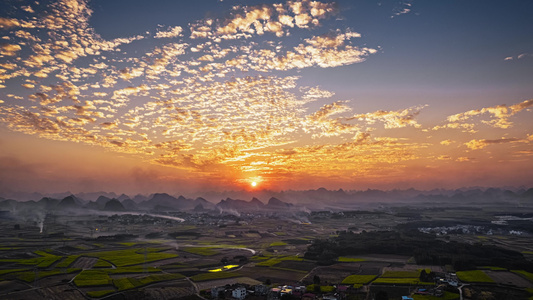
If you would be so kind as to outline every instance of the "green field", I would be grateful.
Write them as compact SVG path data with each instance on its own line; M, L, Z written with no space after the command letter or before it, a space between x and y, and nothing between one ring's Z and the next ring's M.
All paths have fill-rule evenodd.
M217 272L215 273L204 273L195 275L190 277L191 280L196 281L204 281L229 278L235 277L239 277L242 276L238 273L234 272Z
M78 272L81 270L79 269L67 269L66 271L57 269L51 270L41 270L36 272L32 270L22 269L15 269L11 270L6 270L2 279L16 279L27 282L33 282L36 278L39 279L56 275Z
M178 255L169 253L163 253L158 251L163 251L167 249L162 249L154 248L146 249L146 256L144 248L136 248L134 249L120 250L110 251L96 252L86 253L85 256L95 257L101 259L106 260L117 266L127 266L132 265L141 264L145 262L149 262L178 257Z
M113 270L85 270L77 276L74 280L75 285L79 287L113 285L120 291L131 289L150 284L155 282L171 280L182 279L186 277L179 274L152 274L148 276L140 277L127 277L112 279L108 276L113 272L108 272Z
M366 284L370 282L376 278L376 276L374 275L351 275L347 277L342 281L342 284L351 284L349 285L358 284Z
M380 278L419 278L421 270L417 271L386 271L382 276L381 274Z
M378 284L389 284L410 285L434 285L434 282L421 282L419 278L420 274L422 270L418 270L414 271L387 271L380 277L373 281L373 283ZM426 270L427 272L431 270Z
M512 272L520 275L526 278L530 281L533 282L533 273L522 270L512 270Z
M111 268L112 266L112 264L107 261L100 259L95 263L96 264L92 267L97 268Z
M460 297L460 295L458 294L445 291L443 296L440 297L428 295L414 295L411 297L415 300L452 300L459 299Z
M182 251L203 256L210 256L218 254L218 252L212 249L214 248L211 247L184 247L186 248L181 248Z
M280 261L282 260L278 259L273 258L257 263L256 262L256 266L272 267L273 266L282 262Z
M306 291L309 292L315 292L318 286L321 293L330 293L334 291L336 287L327 285L323 286L321 285L319 286L315 284L311 284L311 285L306 286Z
M74 284L79 287L95 286L108 285L112 283L112 281L107 272L100 270L83 270L74 280Z
M367 260L359 258L346 257L342 257L342 256L338 258L338 262L362 262Z
M264 261L263 261L256 263L256 266L272 267L282 262L283 261L303 261L303 258L301 258L297 256L280 256L278 257L273 257Z
M102 290L100 291L93 291L87 292L87 296L94 298L99 298L115 292L117 291L113 290Z
M417 278L382 278L380 277L373 281L374 284L389 284L410 285L434 285L434 283L430 282L422 282Z
M56 268L62 268L69 267L74 261L80 257L80 255L70 255L63 260L59 262L56 266Z
M460 271L456 273L459 280L466 282L490 283L495 283L493 282L495 281L482 271L480 270L473 270L469 271Z
M137 265L133 266L119 267L115 269L106 269L105 271L109 274L121 274L138 273L149 272L147 273L159 272L163 271L160 268L148 267L145 268L143 265Z
M483 269L495 271L505 271L508 269L500 267L488 266L483 266L478 268Z
M180 274L154 274L145 277L137 278L127 278L113 279L113 283L119 291L122 291L128 289L136 288L147 285L152 283L164 281L182 279L186 277Z
M0 259L0 262L11 262L16 263L20 265L29 265L40 268L46 268L50 266L60 259L62 259L62 256L58 256L51 254L48 253L44 251L34 251L34 255L35 254L39 255L39 257L24 259Z
M270 244L270 247L282 246L286 246L288 244L285 242L277 241L279 242L274 242Z
M26 269L8 269L6 270L0 270L0 276L3 275L17 272L26 271Z

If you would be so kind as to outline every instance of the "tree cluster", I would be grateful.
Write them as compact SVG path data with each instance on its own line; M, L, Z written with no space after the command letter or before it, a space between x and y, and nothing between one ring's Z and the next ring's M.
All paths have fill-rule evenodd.
M533 263L526 260L521 253L492 246L477 244L472 245L463 243L442 241L438 239L433 235L423 233L416 231L405 232L391 231L383 231L367 232L363 231L362 233L342 232L336 237L325 240L315 240L308 248L305 254L305 258L315 260L322 265L332 264L340 256L348 256L370 254L391 254L413 256L418 264L451 265L457 270L465 270L487 265L513 269L521 269L533 271Z

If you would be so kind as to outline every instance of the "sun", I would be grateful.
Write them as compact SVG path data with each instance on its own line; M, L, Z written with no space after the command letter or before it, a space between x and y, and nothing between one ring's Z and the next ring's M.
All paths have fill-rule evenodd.
M252 187L256 187L257 186L257 182L253 181L251 184Z

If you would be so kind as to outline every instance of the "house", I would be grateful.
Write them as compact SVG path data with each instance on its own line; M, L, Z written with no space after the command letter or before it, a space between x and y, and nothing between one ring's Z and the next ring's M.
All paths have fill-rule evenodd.
M269 289L269 287L265 285L259 284L261 285L256 285L254 286L254 290L256 295L266 295L268 293Z
M286 294L292 294L293 292L293 288L292 286L288 286L286 285L281 288L280 295L282 296Z
M232 297L236 299L244 299L246 297L246 293L247 293L245 288L243 287L238 287L232 290Z
M215 299L219 298L219 296L221 292L224 293L225 289L225 287L224 286L221 286L217 287L211 288L211 298Z
M246 296L246 289L243 287L236 287L232 292L232 297L236 299L241 299L241 300L245 298Z

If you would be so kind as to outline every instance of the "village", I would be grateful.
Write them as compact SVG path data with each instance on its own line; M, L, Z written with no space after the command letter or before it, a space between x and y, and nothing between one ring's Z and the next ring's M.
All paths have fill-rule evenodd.
M352 285L338 284L321 286L319 276L315 275L313 279L314 283L310 285L274 285L260 284L256 285L240 284L236 284L213 287L209 290L200 291L202 296L213 299L236 299L241 300L245 299L288 300L343 300L366 299L389 299L386 290L396 286L379 286L372 287L371 283L367 285ZM456 293L460 293L462 298L461 284L455 273L439 273L435 274L431 273L423 276L434 278L434 285L408 286L409 295L400 296L402 300L413 300L412 295L421 295L428 296L443 297L446 291Z

